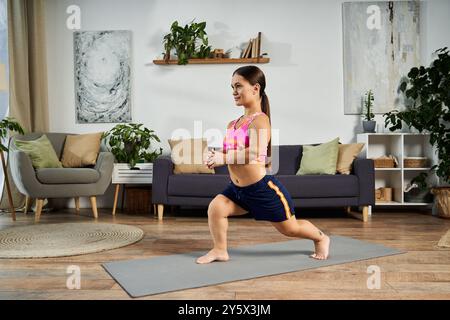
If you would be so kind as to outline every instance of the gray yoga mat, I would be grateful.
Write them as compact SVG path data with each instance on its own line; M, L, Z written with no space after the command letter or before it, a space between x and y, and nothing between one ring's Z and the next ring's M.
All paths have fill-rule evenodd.
M201 265L194 261L199 257L208 251L198 251L181 254L162 256L145 259L112 262L103 264L104 268L121 286L131 297L136 297L205 286L229 282L315 268L404 253L405 252L380 245L341 236L331 236L330 255L327 260L316 260L308 256L313 253L314 245L312 241L304 239L229 248L230 261L224 262L217 262Z

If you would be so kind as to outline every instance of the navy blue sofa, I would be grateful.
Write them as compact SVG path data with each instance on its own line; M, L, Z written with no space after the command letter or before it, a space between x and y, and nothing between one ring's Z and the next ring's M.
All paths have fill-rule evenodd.
M370 208L375 204L375 194L374 163L372 159L364 159L358 158L353 161L351 173L347 175L338 174L332 175L295 175L299 168L303 149L302 145L281 145L272 147L273 170L278 164L278 171L273 174L287 188L294 202L296 208L327 207L346 207L349 213L351 207L362 207L363 221L367 221ZM159 219L163 218L164 206L208 206L212 199L224 189L230 181L227 165L215 168L215 174L173 174L173 165L170 155L164 155L157 158L154 162L153 172L152 201L157 207ZM279 157L273 156L278 152Z

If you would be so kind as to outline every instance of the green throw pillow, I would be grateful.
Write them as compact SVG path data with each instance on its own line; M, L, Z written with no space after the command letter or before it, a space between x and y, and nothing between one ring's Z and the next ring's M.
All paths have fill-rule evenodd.
M336 170L339 148L339 136L333 140L316 146L303 146L303 153L299 170L297 171L296 175L317 174L335 174Z
M58 158L54 149L51 143L46 136L47 135L42 135L41 137L35 140L27 141L19 140L15 140L15 145L17 149L26 153L30 157L32 164L35 169L46 168L62 168L62 165Z

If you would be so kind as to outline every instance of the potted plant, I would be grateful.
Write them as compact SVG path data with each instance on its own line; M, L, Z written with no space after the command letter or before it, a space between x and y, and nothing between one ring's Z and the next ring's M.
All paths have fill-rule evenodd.
M211 46L208 46L208 41L207 34L205 30L206 22L194 23L193 19L190 25L186 24L184 28L178 25L178 21L174 21L171 26L171 33L164 36L163 42L165 51L164 56L164 60L168 61L170 58L170 53L172 49L175 49L178 59L178 65L185 65L188 63L188 59L193 58L208 58L211 52ZM202 44L197 48L197 40L201 40Z
M20 124L12 118L6 117L0 123L0 154L4 176L6 188L7 189L8 199L12 216L13 221L15 221L16 217L15 213L9 181L5 158L3 153L9 151L8 147L3 144L3 141L8 137L8 131L17 132L24 135L24 131Z
M410 70L407 77L401 82L399 90L406 96L405 104L406 110L400 112L396 110L384 114L385 120L385 127L392 126L388 129L392 131L402 128L403 123L418 130L420 133L425 132L430 133L430 144L435 147L438 154L438 164L434 165L430 168L430 173L437 167L436 174L439 179L438 185L431 189L432 194L436 195L435 202L440 217L450 217L450 129L448 125L450 120L450 56L447 46L434 52L438 57L431 63L430 67L419 66L419 68L415 67Z
M153 162L158 156L162 154L162 148L159 148L159 151L154 151L150 152L151 142L153 140L160 142L159 136L155 135L153 130L143 127L143 124L132 124L119 124L109 131L105 132L102 136L102 140L107 140L107 144L111 147L110 151L111 151L119 163L128 163L131 170L136 170L140 169L135 165L139 162Z
M374 96L372 90L368 90L365 94L364 104L365 110L363 113L363 115L365 119L363 122L363 126L364 132L372 133L375 132L376 121L372 120L374 119L374 114L372 111Z

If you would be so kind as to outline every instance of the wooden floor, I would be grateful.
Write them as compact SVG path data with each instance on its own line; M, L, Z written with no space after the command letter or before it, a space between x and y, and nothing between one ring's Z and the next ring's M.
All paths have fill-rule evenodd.
M344 214L337 217L305 217L329 234L347 236L408 251L404 254L284 274L144 297L143 299L331 299L450 299L450 250L435 247L440 238L450 227L450 221L435 217L423 212L379 212L374 210L371 220L365 224ZM0 259L0 299L131 299L128 295L101 267L101 263L120 260L135 259L181 253L197 250L209 250L211 243L206 217L179 217L165 213L165 220L161 223L151 215L128 215L118 213L114 219L108 210L100 210L98 221L135 225L145 230L145 238L134 245L99 253L71 257L38 259ZM267 222L255 221L249 218L231 218L229 225L229 247L289 240L279 233ZM42 214L41 223L53 223L94 221L89 209L83 209L78 217L70 210ZM66 288L68 265L78 265L81 269L81 290L71 290ZM0 229L33 224L33 215L19 214L15 223L6 215L0 215ZM381 268L381 288L371 290L367 288L367 267L375 264Z

